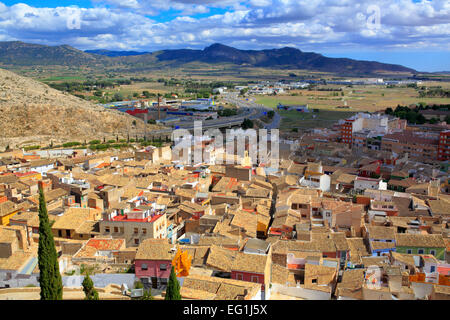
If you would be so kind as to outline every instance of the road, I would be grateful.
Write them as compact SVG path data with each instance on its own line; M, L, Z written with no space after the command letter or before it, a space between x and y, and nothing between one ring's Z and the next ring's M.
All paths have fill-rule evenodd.
M270 108L265 106L261 104L257 104L254 100L254 98L239 98L237 92L232 92L224 94L224 100L228 102L236 105L243 109L254 110L258 111L258 118L263 116L269 111L274 111L275 113L271 123L265 125L265 129L269 130L278 128L281 120L281 116L275 111ZM256 118L250 118L252 120Z
M267 114L267 112L272 110L272 109L260 104L255 103L253 98L246 99L238 97L238 93L236 92L224 93L224 100L229 103L236 105L243 110L242 114L235 116L219 118L220 119L206 120L202 121L202 128L204 129L224 127L230 125L234 126L239 125L243 122L245 118L252 120L258 119ZM174 124L174 128L152 131L151 134L160 135L169 134L176 128L191 130L194 130L194 121L185 121ZM265 129L269 130L278 128L281 120L280 116L276 111L271 123L265 125Z

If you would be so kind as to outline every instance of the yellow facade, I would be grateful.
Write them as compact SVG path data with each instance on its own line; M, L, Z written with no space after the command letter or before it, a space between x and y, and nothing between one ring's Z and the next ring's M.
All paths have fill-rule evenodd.
M19 210L17 210L10 213L0 217L0 225L4 226L8 226L11 218L16 214L17 214Z

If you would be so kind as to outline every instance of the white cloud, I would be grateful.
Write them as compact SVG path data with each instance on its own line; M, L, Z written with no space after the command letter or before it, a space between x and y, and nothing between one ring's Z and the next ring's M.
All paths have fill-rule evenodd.
M94 8L63 7L51 8L37 8L24 4L7 6L0 2L0 40L13 39L51 44L67 43L83 49L100 48L150 51L169 48L204 47L215 41L244 48L262 48L294 46L306 51L321 51L343 48L374 49L378 50L394 48L434 48L438 50L450 50L450 1L439 0L414 3L409 0L367 0L363 1L303 0L212 0L208 1L192 0L96 0ZM380 27L375 29L368 27L369 14L367 9L371 4L380 7ZM80 19L80 29L67 29L67 20L78 14ZM206 14L214 8L227 8L226 12L196 19L196 14ZM173 14L178 12L178 17L166 22L158 22L159 15Z

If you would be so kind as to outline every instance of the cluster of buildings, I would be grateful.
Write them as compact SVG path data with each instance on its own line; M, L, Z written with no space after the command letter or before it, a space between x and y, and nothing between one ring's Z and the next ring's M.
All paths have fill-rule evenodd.
M342 143L349 145L352 148L359 149L380 150L400 156L407 153L410 157L427 163L435 161L448 161L450 158L450 147L448 139L450 135L450 126L444 123L438 124L408 125L406 120L387 115L376 113L372 114L366 113L359 113L349 118L341 121L335 126L339 133L338 140Z
M239 91L243 89L248 89L247 93L250 94L264 95L281 94L287 91L297 89L303 89L308 88L310 84L306 82L302 82L294 81L289 82L285 81L279 82L264 81L266 82L261 82L257 84L253 84L248 86L235 86L234 89Z
M173 99L159 98L159 101L152 101L148 99L125 101L113 102L101 105L106 108L118 110L147 121L151 119L156 120L157 123L166 124L185 120L189 121L196 120L217 119L218 115L216 111L219 107L213 98L202 98L190 100L178 99L176 95ZM221 88L223 93L223 88Z
M264 300L277 299L366 300L450 299L450 200L448 175L438 168L420 163L382 148L356 154L349 144L327 141L331 134L319 130L296 142L295 147L284 150L281 140L278 169L274 170L267 164L253 164L247 153L242 157L235 154L225 155L222 149L217 156L235 158L235 164L218 164L216 155L193 165L175 160L170 146L115 153L57 154L52 157L27 154L19 150L0 153L0 287L20 289L38 282L37 246L39 237L38 186L43 187L64 284L69 287L75 270L90 270L95 286L100 287L106 282L121 286L124 278L141 282L155 294L164 293L177 251L186 252L190 260L189 275L179 277L182 299ZM391 118L362 116L352 119L351 133L356 134L363 127L388 135L403 125Z

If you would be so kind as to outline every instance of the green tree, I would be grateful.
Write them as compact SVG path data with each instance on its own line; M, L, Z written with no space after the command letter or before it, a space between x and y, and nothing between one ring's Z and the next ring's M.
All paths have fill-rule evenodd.
M82 283L84 294L85 292L85 300L99 300L99 295L97 291L94 287L93 281L92 280L89 275L90 274L87 274L84 279Z
M143 292L144 292L142 297L139 299L144 300L152 300L154 299L151 293L151 289L145 290L144 288Z
M438 123L439 120L436 118L431 118L429 121L430 124L434 124Z
M39 189L39 234L38 257L38 264L40 272L39 281L41 290L40 292L41 300L62 300L63 286L61 276L59 269L58 258L52 233L47 211L44 193L41 186Z
M180 287L180 285L176 277L175 270L174 272L174 267L172 266L168 284L165 297L165 300L181 300Z
M113 100L116 101L122 101L124 98L123 94L118 92L119 93L115 93L113 97Z
M254 122L249 119L244 119L244 120L241 125L242 129L246 130L250 128L253 128L254 124L252 123Z

